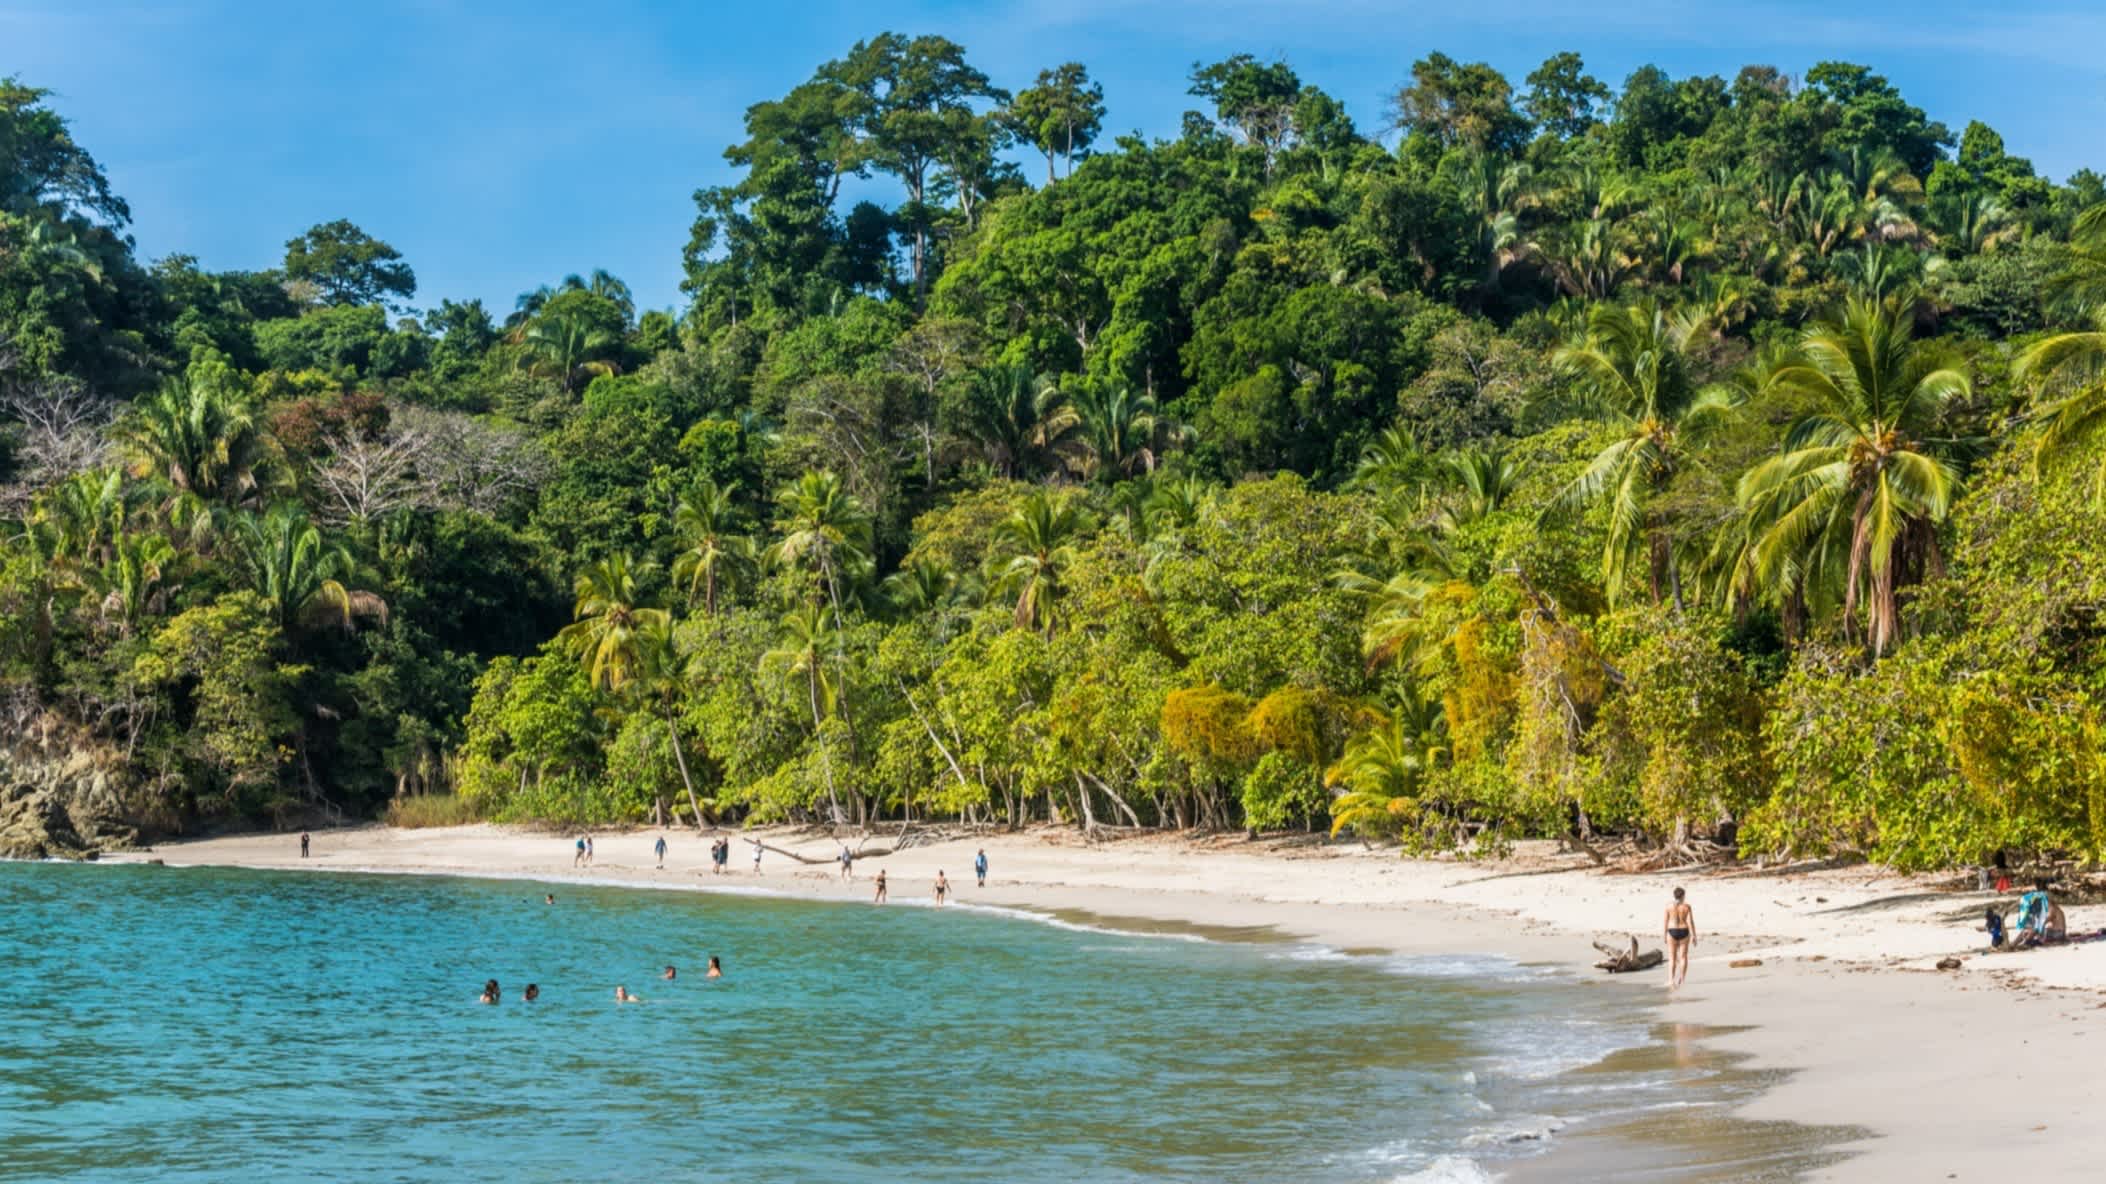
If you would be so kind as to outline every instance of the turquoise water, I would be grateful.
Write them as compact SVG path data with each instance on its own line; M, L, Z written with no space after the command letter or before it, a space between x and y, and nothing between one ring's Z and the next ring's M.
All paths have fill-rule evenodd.
M212 1180L381 1179L396 1181L650 1179L1017 1181L1462 1178L1539 1149L1558 1128L1642 1111L1659 1085L1643 1074L1569 1073L1648 1038L1631 998L1496 961L1354 957L1316 948L1147 934L966 907L875 907L723 894L559 886L480 880L0 863L0 1179ZM700 974L710 953L723 957L728 977L712 984ZM504 984L499 1007L474 1002L489 977ZM617 983L645 997L637 1006L613 1002ZM528 980L542 988L537 1004L519 1001Z

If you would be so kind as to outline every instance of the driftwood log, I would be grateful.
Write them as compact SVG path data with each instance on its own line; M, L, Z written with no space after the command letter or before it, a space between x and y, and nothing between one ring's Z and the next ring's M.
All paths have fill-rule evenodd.
M1621 949L1599 942L1592 943L1604 956L1604 960L1596 963L1597 968L1613 973L1622 973L1645 970L1659 966L1666 958L1658 948L1640 954L1637 937L1631 936L1628 949Z

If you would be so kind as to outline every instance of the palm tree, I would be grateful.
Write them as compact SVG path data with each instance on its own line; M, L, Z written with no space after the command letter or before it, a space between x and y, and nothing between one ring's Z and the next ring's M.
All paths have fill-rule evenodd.
M2106 305L2106 201L2087 208L2077 216L2071 231L2067 264L2049 282L2049 295L2058 308L2082 316L2090 316Z
M1740 402L1739 392L1726 387L1697 388L1689 371L1687 326L1677 326L1657 304L1599 307L1591 311L1586 339L1558 351L1553 360L1575 380L1583 403L1624 433L1599 453L1554 503L1553 511L1598 502L1608 503L1608 531L1603 560L1603 587L1613 602L1626 588L1631 557L1644 551L1650 592L1657 603L1677 578L1671 537L1649 503L1686 463L1685 438Z
M1566 294L1594 301L1605 301L1634 271L1637 262L1624 250L1617 227L1604 220L1596 219L1580 224L1576 233L1569 231L1546 249L1547 262L1553 279Z
M639 585L653 565L635 562L625 553L615 553L588 565L575 580L574 622L560 630L556 639L579 657L594 688L617 692L643 673L646 634L669 626L669 615L663 610L644 605Z
M1867 639L1875 656L1886 652L1899 632L1901 589L1938 565L1936 529L1960 491L1960 474L1929 437L1951 402L1970 392L1969 378L1941 355L1912 341L1909 328L1891 304L1860 298L1848 302L1841 320L1810 329L1801 340L1802 360L1774 371L1771 382L1812 400L1819 408L1790 427L1781 454L1753 467L1741 480L1738 499L1750 521L1749 569L1754 583L1790 594L1823 571L1841 571L1846 629L1855 631L1859 605L1865 606Z
M1947 194L1933 200L1929 209L1938 244L1957 255L1972 255L1990 252L2018 236L2022 228L2002 204L1986 194Z
M133 475L162 480L180 499L235 505L251 499L259 491L270 456L269 440L245 403L209 384L176 379L138 403L114 431L133 459Z
M2020 355L2014 370L2015 380L2036 390L2031 416L2048 424L2036 443L2035 470L2050 456L2088 437L2106 415L2106 203L2088 209L2079 218L2071 238L2071 264L2051 282L2057 304L2086 316L2092 327L2081 331L2056 334L2029 347ZM2106 497L2106 471L2101 471L2099 490Z
M44 491L32 507L29 525L45 539L53 563L93 566L109 559L133 516L135 486L127 486L120 470L79 473Z
M2106 307L2094 313L2094 329L2053 335L2027 348L2017 360L2013 377L2021 384L2037 388L2032 416L2047 423L2035 446L2035 473L2048 457L2088 437L2106 417ZM2102 470L2100 490L2106 491L2106 470Z
M619 336L594 324L580 309L552 308L536 317L526 328L521 339L531 364L537 371L557 377L565 393L573 392L581 375L613 374L618 368L604 356L620 344Z
M1048 471L1078 423L1066 395L1056 381L1036 376L1028 366L1018 365L988 369L975 376L962 425L963 433L978 444L989 465L1002 477L1027 479Z
M559 292L583 291L607 300L620 311L625 322L633 321L635 316L635 303L632 291L627 284L603 268L595 268L587 279L574 274L566 276L559 286Z
M830 749L823 734L824 719L836 710L839 686L826 670L825 651L830 648L838 652L842 645L838 616L830 607L808 602L786 613L780 620L781 633L777 647L763 654L759 667L764 674L772 669L805 681L814 730L814 740L821 754L832 818L838 826L843 817L833 775Z
M1349 827L1368 834L1394 833L1416 819L1420 811L1418 796L1423 779L1446 759L1446 717L1439 700L1414 694L1405 696L1392 711L1382 714L1375 726L1351 739L1339 761L1326 772L1326 784L1344 790L1332 805L1333 836Z
M959 589L960 583L957 573L940 562L921 557L906 563L883 581L883 589L886 602L895 613L905 616L931 612L947 604Z
M136 534L119 537L110 557L93 576L90 587L99 595L99 612L105 624L114 618L118 637L130 637L139 621L148 614L161 611L167 592L167 581L174 571L179 555L169 540L158 534Z
M1448 530L1476 521L1501 508L1517 489L1526 471L1526 463L1512 458L1503 448L1462 450L1442 457L1442 466L1456 493L1441 514L1441 525Z
M662 614L639 622L635 643L634 676L625 684L628 692L638 704L660 716L667 727L668 740L699 831L703 823L702 805L696 792L680 736L678 707L685 684L686 660L669 617Z
M706 615L715 616L723 577L750 566L756 553L752 538L735 530L736 511L729 491L706 479L675 508L673 526L678 545L671 574L676 582L686 587L690 609L699 595Z
M830 471L807 471L794 483L778 491L778 512L773 526L783 535L770 551L770 558L776 563L805 570L838 614L841 606L840 586L845 576L863 569L870 561L870 520L859 499L849 492L838 476Z
M329 619L349 630L361 616L386 622L386 603L373 593L352 590L344 583L356 569L347 549L327 539L296 502L276 503L262 516L245 515L237 521L234 533L240 560L253 586L272 607L275 623L285 629Z
M1162 451L1184 440L1184 430L1159 409L1154 397L1121 384L1085 389L1074 401L1077 429L1072 465L1084 481L1107 475L1132 476L1137 470L1152 473Z
M1349 487L1385 495L1402 487L1405 483L1421 476L1426 468L1425 455L1416 437L1406 425L1398 423L1384 429L1363 446Z
M1018 629L1039 628L1050 638L1054 627L1054 608L1062 592L1061 578L1075 560L1074 542L1091 528L1090 518L1073 495L1036 490L994 528L994 561L1005 561L995 584L997 591L1015 596L1014 622Z

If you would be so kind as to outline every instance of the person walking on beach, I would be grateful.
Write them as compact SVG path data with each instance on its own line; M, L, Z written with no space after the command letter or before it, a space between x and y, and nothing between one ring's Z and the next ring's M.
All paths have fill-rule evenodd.
M573 867L582 866L585 860L587 851L587 840L581 836L576 841Z
M846 882L852 881L852 867L853 855L849 847L844 842L839 858L842 879Z
M976 886L984 888L986 881L988 866L988 861L983 848L976 853L974 864L974 869L976 877Z
M1680 988L1686 976L1689 956L1697 938L1692 909L1685 899L1685 889L1678 887L1673 890L1673 902L1665 912L1664 931L1669 947L1671 974L1670 989Z
M939 870L934 887L934 895L936 903L940 906L945 903L949 890L949 886L943 871Z
M878 904L884 903L887 898L887 882L885 870L881 868L876 874L875 883L875 891L873 903Z
M726 872L728 865L729 837L720 837L712 846L713 873L720 875Z
M761 874L761 865L764 848L760 840L749 840L753 847L753 872L757 875Z
M658 868L663 869L667 847L666 838L662 834L655 842L655 852Z
M310 850L310 834L304 832L300 837L300 856L303 860L309 858Z
M585 845L585 863L587 867L592 866L595 855L593 838L588 834L584 839Z

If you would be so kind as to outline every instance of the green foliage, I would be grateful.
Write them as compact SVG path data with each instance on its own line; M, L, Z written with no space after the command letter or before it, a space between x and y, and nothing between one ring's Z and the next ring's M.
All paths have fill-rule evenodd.
M1926 868L2013 849L2095 860L2106 854L2101 569L2106 182L2086 171L2057 186L1979 121L1955 138L1866 66L1683 77L1647 65L1612 90L1563 52L1514 85L1489 66L1427 53L1386 112L1407 133L1390 149L1288 63L1237 52L1193 67L1183 135L1105 140L1103 93L1080 62L1044 70L1013 98L947 38L879 33L747 111L725 185L697 192L682 311L644 310L615 275L589 270L526 291L500 318L471 300L396 320L416 281L392 247L339 220L294 238L279 271L213 272L180 255L142 269L123 233L131 213L37 88L0 82L0 675L13 694L158 790L160 820L385 809L404 824L470 818L596 824L653 817L1193 827L1317 828L1437 850L1542 834L1670 847L1735 831L1758 854L1856 852Z

